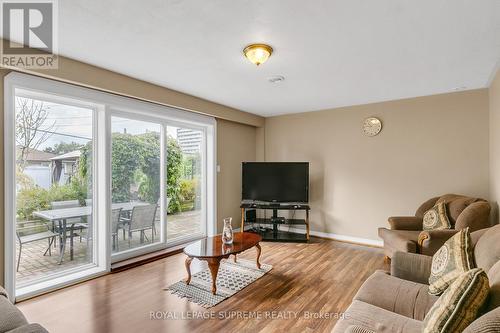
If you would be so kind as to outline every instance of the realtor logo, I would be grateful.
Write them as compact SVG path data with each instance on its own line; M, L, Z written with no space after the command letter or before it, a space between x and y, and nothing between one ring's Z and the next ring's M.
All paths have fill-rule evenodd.
M1 8L1 33L3 37L1 45L1 65L5 67L14 67L46 69L53 69L57 68L57 36L56 32L57 22L57 0L32 1L6 0L0 0Z

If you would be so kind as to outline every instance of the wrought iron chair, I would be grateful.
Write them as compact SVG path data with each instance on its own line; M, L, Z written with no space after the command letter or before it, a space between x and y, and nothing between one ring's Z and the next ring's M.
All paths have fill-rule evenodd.
M33 242L48 239L48 246L47 250L43 253L44 257L48 252L51 257L51 247L55 240L58 234L50 230L49 225L41 221L25 221L20 223L16 228L16 233L19 245L19 250L16 271L19 271L19 267L21 259L22 249L23 245L29 243Z
M157 208L157 204L149 204L151 205L138 206L134 207L132 211L130 219L122 218L121 221L129 224L129 247L133 232L140 232L140 239L141 245L144 241L144 238L148 239L144 231L151 229L151 238L152 236L151 242L155 241L154 240L154 233L153 231L156 213Z

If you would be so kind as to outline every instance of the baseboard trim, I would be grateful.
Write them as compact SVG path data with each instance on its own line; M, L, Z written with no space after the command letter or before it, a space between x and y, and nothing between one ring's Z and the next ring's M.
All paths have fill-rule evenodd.
M383 248L383 241L379 240L369 239L351 236L329 233L321 232L310 230L310 235L320 238L329 239L342 242L374 247ZM302 229L290 227L287 231L298 233L305 233L305 229ZM251 226L245 224L245 230L251 229ZM238 228L233 231L238 231L242 228Z
M332 233L321 232L312 230L310 230L310 235L321 238L330 239L343 242L375 247L379 248L383 248L383 240L377 240L357 237L351 236ZM304 233L305 229L291 228L288 231L298 233Z
M356 244L380 248L383 248L383 241L356 237L336 234L313 231L311 230L310 235L322 238L330 239L343 242Z

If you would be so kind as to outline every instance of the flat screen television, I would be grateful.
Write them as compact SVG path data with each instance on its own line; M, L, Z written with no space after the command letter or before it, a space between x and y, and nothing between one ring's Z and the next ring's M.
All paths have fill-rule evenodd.
M242 200L247 201L282 202L308 202L309 190L309 162L242 162Z

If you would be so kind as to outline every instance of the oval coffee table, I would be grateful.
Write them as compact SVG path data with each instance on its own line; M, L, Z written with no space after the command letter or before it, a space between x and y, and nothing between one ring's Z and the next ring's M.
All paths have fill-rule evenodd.
M255 246L257 250L256 266L260 269L260 262L261 248L259 243L263 238L259 235L254 233L244 232L236 232L234 235L233 244L227 245L222 243L222 238L220 234L213 237L207 237L191 244L184 248L184 252L188 257L185 262L185 264L188 275L185 283L189 285L191 281L191 276L190 265L193 258L198 258L196 259L207 261L212 277L212 293L216 295L216 281L221 259L228 259L230 255L234 255L234 260L236 263L236 255Z

